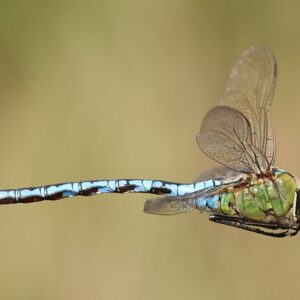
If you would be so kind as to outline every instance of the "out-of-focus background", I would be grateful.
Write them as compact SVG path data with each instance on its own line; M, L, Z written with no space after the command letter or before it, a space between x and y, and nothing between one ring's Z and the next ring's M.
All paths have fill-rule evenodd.
M273 108L273 125L277 134L278 145L277 166L300 175L300 118L300 5L298 1L192 1L188 0L144 1L99 0L75 1L12 1L0 2L0 176L1 188L13 188L75 180L121 178L150 178L188 182L216 164L200 152L195 141L195 135L207 110L217 103L224 90L231 67L239 54L252 44L263 44L271 48L279 63L279 73ZM25 205L2 206L0 210L0 299L268 299L299 299L300 237L277 240L209 223L207 216L196 212L170 217L163 217L143 214L143 203L147 195L107 195Z

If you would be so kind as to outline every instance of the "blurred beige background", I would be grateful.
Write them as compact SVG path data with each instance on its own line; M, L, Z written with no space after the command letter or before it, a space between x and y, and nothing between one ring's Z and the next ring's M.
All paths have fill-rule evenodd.
M279 74L273 108L273 124L277 134L278 146L277 166L300 175L300 121L300 21L299 17L300 5L299 1L194 1L190 0L140 1L103 0L71 1L2 1L0 5L0 92L1 188L10 188L85 179L132 178L152 178L188 182L215 163L199 151L194 137L207 110L217 103L224 90L230 69L239 54L251 44L264 44L271 48L279 62ZM76 198L52 203L47 202L30 205L1 206L0 214L0 299L268 299L299 299L300 237L277 240L209 223L207 216L197 212L171 217L162 217L143 214L143 203L148 195L105 195L88 198Z

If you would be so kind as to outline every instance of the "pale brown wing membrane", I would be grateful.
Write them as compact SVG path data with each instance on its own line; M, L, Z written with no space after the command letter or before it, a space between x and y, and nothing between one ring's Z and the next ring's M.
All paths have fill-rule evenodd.
M212 168L201 173L194 181L195 182L205 181L210 179L214 180L216 179L221 180L238 177L239 176L245 176L244 174L233 170L226 167L214 167L216 168Z
M228 107L222 106L217 106L209 111L205 117L202 124L201 129L197 136L197 141L201 150L210 157L233 170L248 173L254 173L259 174L263 172L263 170L268 168L268 162L262 153L253 145L250 125L246 118L238 111Z
M188 212L195 208L196 208L196 206L195 201L182 197L162 197L164 198L159 198L149 199L145 202L144 207L144 212L147 213L162 215L173 215Z
M244 52L232 69L227 87L225 93L220 102L220 106L214 108L208 112L202 124L200 131L197 136L197 141L202 151L220 163L236 171L241 172L262 174L269 170L274 165L276 146L270 119L270 113L272 101L276 80L276 61L272 54L268 49L261 46L252 46Z
M277 69L277 65L276 60L270 50L262 46L252 46L245 51L238 60L232 69L227 87L225 93L220 101L220 105L228 106L241 112L249 121L251 129L252 141L255 146L267 159L271 166L274 164L276 147L270 117L272 101L276 83Z

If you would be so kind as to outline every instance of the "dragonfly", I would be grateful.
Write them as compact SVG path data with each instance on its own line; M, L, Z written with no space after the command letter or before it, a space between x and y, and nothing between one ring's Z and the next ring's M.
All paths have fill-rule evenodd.
M34 187L4 190L0 190L0 204L31 203L46 200L56 200L78 196L88 196L105 193L143 193L164 195L164 197L148 199L144 205L144 212L159 215L174 215L191 211L195 209L203 213L208 213L210 221L264 235L275 237L295 236L300 228L300 193L294 176L289 172L274 167L276 152L276 142L270 119L272 101L277 77L277 66L276 59L268 48L261 46L251 46L242 54L233 67L226 89L217 106L207 112L196 138L199 146L203 153L223 166L205 172L196 182L184 184L160 180L132 179L98 180L63 183Z

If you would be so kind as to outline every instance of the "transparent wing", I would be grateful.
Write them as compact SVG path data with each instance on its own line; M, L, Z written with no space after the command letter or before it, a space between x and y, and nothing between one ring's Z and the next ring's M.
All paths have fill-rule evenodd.
M230 178L234 178L240 176L245 176L245 174L235 171L226 167L217 167L213 168L201 173L196 179L195 182L205 181L211 179L217 179L222 180Z
M164 215L173 215L188 212L197 207L193 200L183 196L184 197L168 197L149 199L145 202L144 207L144 212L153 214Z
M255 146L252 141L252 137L250 124L246 118L238 111L229 107L223 106L217 106L208 112L203 121L200 131L197 136L197 141L200 148L203 152L218 162L233 170L240 172L262 174L265 170L269 168L269 163L265 157Z
M234 182L201 190L193 193L187 194L183 196L166 197L150 199L147 200L144 205L144 212L146 213L162 215L171 215L183 213L188 212L195 208L196 208L196 201L200 198L210 197L219 193L224 192L224 189L235 185L241 181L236 181Z
M276 60L270 50L262 46L252 46L245 51L238 60L232 69L227 87L223 96L220 101L220 105L228 106L237 110L243 114L250 123L252 140L253 144L267 159L271 167L274 164L276 152L276 145L270 118L271 108L274 90L276 85L277 67Z

